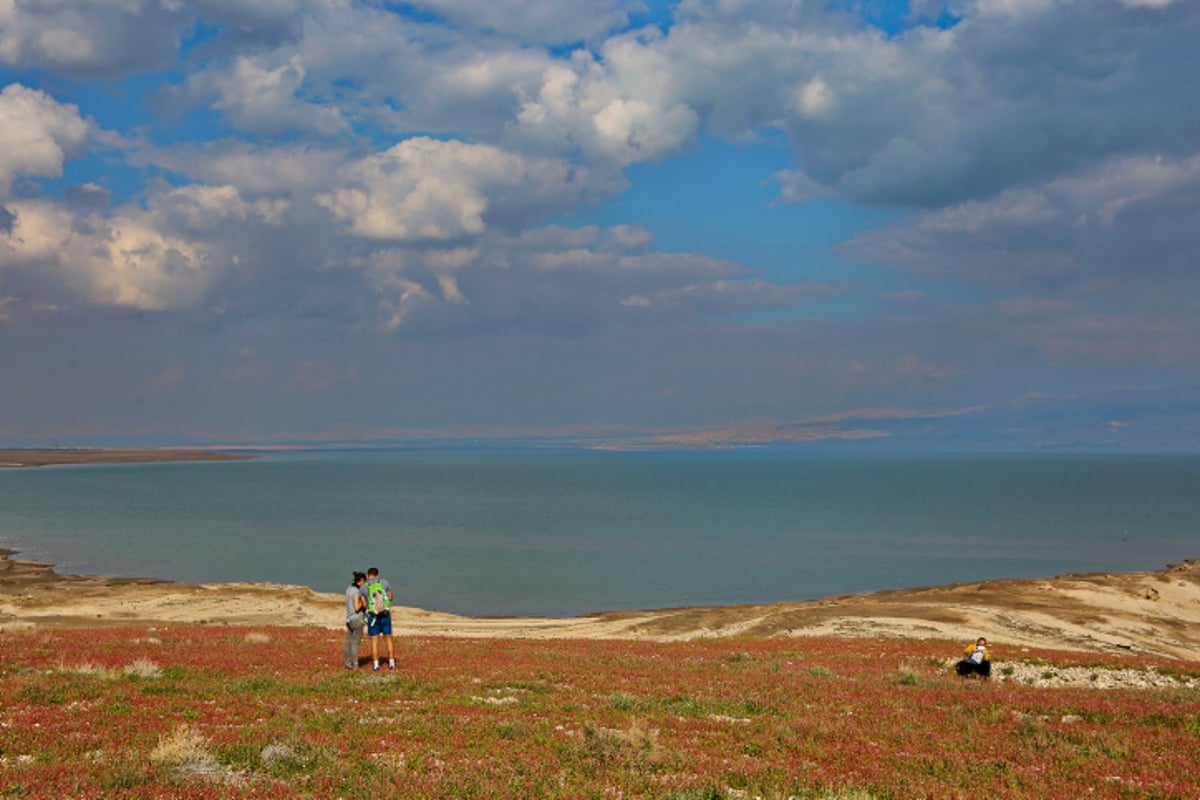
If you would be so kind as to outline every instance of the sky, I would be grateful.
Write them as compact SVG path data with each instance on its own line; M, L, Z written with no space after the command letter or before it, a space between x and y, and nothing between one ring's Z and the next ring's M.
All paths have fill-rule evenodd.
M423 437L626 436L798 426L827 432L866 431L919 446L1200 446L1200 3L1184 0L255 0L0 0L0 445L374 441Z

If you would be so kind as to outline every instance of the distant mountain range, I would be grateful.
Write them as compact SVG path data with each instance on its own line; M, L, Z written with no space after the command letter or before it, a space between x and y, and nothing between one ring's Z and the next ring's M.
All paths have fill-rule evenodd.
M1186 386L1158 392L1124 392L1075 397L1031 395L1004 402L950 410L864 409L800 421L765 421L631 438L607 446L638 448L698 448L797 445L842 449L856 447L914 450L1137 450L1200 451L1200 386Z
M1031 395L974 406L942 409L866 408L795 420L764 420L668 431L644 431L592 425L575 428L445 428L438 430L397 429L357 432L350 436L299 435L258 440L229 440L161 434L151 440L97 437L84 441L0 441L0 447L181 447L241 451L423 449L600 449L623 450L678 449L719 449L745 447L786 447L835 451L873 450L924 451L1155 451L1200 452L1200 384L1159 391L1133 391L1071 396Z

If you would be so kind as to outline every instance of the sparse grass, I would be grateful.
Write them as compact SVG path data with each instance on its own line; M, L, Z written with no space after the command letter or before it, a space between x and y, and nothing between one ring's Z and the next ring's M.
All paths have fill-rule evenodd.
M145 658L146 629L0 633L0 798L123 797L480 797L561 798L608 797L833 800L946 800L963 796L964 785L982 796L1055 800L1080 796L1135 798L1200 797L1194 753L1200 751L1200 694L1172 679L1151 688L1065 689L1023 684L1018 680L962 681L945 665L957 643L824 639L681 643L398 639L397 673L343 672L340 632L303 629L268 632L271 647L246 647L254 630L181 626L155 630L154 661ZM1105 674L1110 668L1160 670L1165 664L1144 657L1114 660L1036 650L1015 673ZM1195 675L1199 665L1172 662L1176 675Z
M618 766L622 768L641 771L660 769L676 756L661 743L658 730L648 728L644 721L634 718L626 729L613 729L585 725L583 732L583 742L580 749L583 758L603 766Z
M173 730L159 738L158 743L150 753L148 758L152 761L175 767L191 763L215 761L208 751L206 738L193 726L188 724L181 724Z
M140 658L123 668L123 673L127 676L144 679L156 679L162 676L162 669L154 662L144 658Z

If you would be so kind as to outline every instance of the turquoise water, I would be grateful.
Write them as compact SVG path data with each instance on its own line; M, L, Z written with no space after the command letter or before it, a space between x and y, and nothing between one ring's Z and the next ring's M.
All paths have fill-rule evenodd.
M0 470L0 545L58 565L61 572L156 577L194 582L261 580L304 584L322 591L341 591L351 571L376 564L395 586L400 603L460 613L570 615L604 610L782 601L869 590L1002 577L1040 577L1066 572L1151 570L1200 554L1200 458L1172 456L841 456L752 451L711 453L441 452L276 455L252 462L158 464Z

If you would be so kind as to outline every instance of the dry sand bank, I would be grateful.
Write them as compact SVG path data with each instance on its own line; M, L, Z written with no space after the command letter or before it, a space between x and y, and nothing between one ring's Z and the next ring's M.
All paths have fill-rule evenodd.
M152 463L189 461L222 461L249 460L255 456L210 450L160 449L56 449L0 449L0 468L15 468L79 464Z
M1035 580L999 580L831 597L819 600L776 604L605 613L573 618L472 618L412 608L396 609L396 634L504 638L611 638L677 640L701 637L840 636L920 637L959 640L984 635L1000 644L1102 652L1130 652L1200 660L1200 559L1193 559L1155 572L1067 575ZM113 625L181 623L342 627L343 599L340 594L315 592L307 587L248 583L193 585L151 580L56 574L50 564L10 559L11 552L0 549L0 630ZM291 609L279 614L281 597Z

